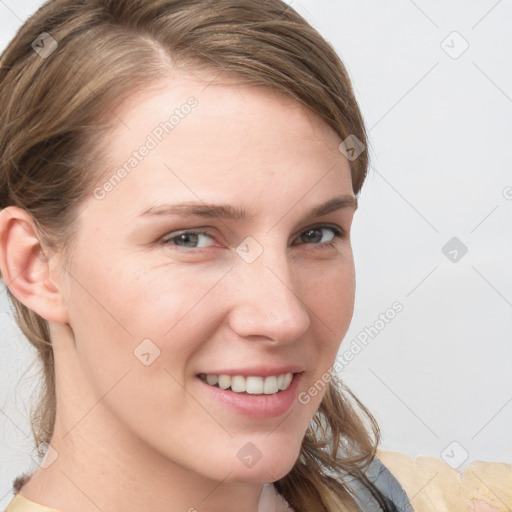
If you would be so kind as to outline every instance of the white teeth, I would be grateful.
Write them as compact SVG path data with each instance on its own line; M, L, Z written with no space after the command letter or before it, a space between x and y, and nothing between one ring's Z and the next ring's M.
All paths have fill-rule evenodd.
M226 389L231 388L231 391L238 393L259 394L264 394L271 395L288 388L293 378L293 373L280 374L282 375L265 377L257 376L250 376L246 377L242 376L214 375L206 375L205 379L207 383L213 386L217 386L222 389Z
M231 378L231 387L232 391L240 393L246 391L246 383L244 377L240 376L234 376L232 377Z
M262 394L264 390L264 381L262 377L254 376L250 376L246 378L246 392L250 394ZM236 391L233 387L233 385L231 390Z
M208 383L208 384L213 385L217 384L219 380L218 376L214 375L208 375L207 374L206 379Z
M277 377L273 376L269 377L267 377L264 382L264 386L263 393L266 394L271 394L276 393L279 389L277 383Z
M289 386L293 377L294 376L290 373L288 373L284 375L283 381L279 387L279 389L284 390Z
M226 375L221 375L219 376L218 377L218 384L221 389L226 389L230 387L231 385L231 377Z

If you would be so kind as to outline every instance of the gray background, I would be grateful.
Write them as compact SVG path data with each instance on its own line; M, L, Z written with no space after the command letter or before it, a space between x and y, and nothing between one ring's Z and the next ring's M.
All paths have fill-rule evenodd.
M300 0L291 2L335 47L348 68L369 131L372 166L362 194L352 230L357 279L355 315L340 352L350 348L351 341L371 326L398 300L404 310L377 332L342 370L343 378L375 415L382 429L382 448L420 455L441 457L460 470L473 460L512 462L511 420L512 416L512 274L508 269L512 260L512 181L510 148L512 143L511 1L397 1ZM0 295L1 368L0 375L0 508L7 505L13 477L34 464L28 415L31 391L37 390L36 369L30 366L33 354L13 323L2 284ZM0 0L0 48L4 48L24 19L40 5L40 1ZM442 252L443 246L455 236L455 245ZM468 248L462 257L461 244Z

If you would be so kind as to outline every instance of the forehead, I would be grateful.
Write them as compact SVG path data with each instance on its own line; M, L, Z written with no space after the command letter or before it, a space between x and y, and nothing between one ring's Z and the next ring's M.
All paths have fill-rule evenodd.
M338 154L337 149L340 139L333 129L317 114L300 103L288 94L267 86L248 85L236 77L226 78L218 78L203 71L201 74L182 71L174 77L149 84L147 88L139 91L129 97L116 108L114 114L118 121L109 136L115 138L149 134L171 121L174 137L184 130L177 125L188 125L194 127L198 135L204 135L203 139L189 141L190 145L196 144L199 149L206 141L206 134L209 139L222 137L226 132L250 134L278 146L286 145L291 140L300 145L300 140L323 144ZM197 104L191 109L186 106L193 101ZM240 146L247 147L254 140ZM225 140L223 146L229 145L229 140ZM166 143L173 143L168 136Z
M245 84L231 80L214 81L183 75L155 83L130 97L115 110L117 120L106 141L105 160L108 170L103 177L103 183L110 182L108 199L115 197L118 204L142 205L152 202L199 199L209 200L208 194L214 191L217 199L232 200L234 196L242 200L267 197L298 199L307 190L327 188L344 193L352 192L349 164L337 148L341 140L332 128L316 114L286 94L266 87Z

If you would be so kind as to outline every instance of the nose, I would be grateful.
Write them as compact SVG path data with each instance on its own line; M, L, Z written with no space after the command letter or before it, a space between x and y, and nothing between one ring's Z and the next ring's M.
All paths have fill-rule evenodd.
M249 264L243 261L239 261L231 277L236 280L236 284L233 288L231 299L234 306L230 313L230 326L240 337L265 339L270 342L284 344L292 342L300 337L310 326L310 317L307 307L293 282L290 267L284 255L278 259L270 256L268 249L255 261ZM300 276L295 276L296 281Z

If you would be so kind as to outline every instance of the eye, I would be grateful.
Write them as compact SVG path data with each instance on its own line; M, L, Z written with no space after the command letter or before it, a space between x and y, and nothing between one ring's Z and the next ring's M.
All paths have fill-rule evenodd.
M316 226L309 228L301 233L301 234L297 239L302 241L303 243L317 245L324 247L332 247L335 243L337 238L342 238L344 234L343 230L337 226L327 225L323 225L319 226ZM330 239L322 241L322 240L326 231L333 233Z
M208 246L204 242L206 238L211 238L211 236L208 232L202 231L183 231L183 232L176 234L172 236L163 238L161 243L172 245L176 245L179 247L191 248L193 249L198 248L202 248Z
M213 245L208 243L208 239L212 239L212 235L206 231L200 230L188 230L174 233L161 239L161 244L182 248L186 252L196 252L192 249L201 249ZM332 225L322 225L308 228L307 230L303 231L297 239L308 245L315 245L320 247L331 247L335 245L336 239L344 237L344 232L340 227ZM331 232L330 238L321 242L325 236L325 232Z

